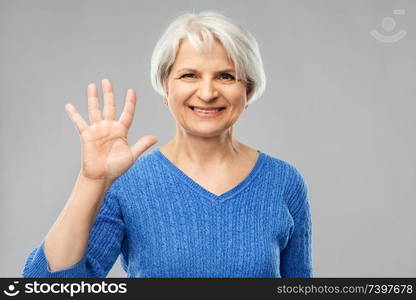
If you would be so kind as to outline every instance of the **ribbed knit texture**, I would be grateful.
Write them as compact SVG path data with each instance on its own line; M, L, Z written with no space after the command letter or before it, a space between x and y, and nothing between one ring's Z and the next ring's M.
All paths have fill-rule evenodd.
M311 247L312 227L307 185L299 171L289 163L259 151L259 156L254 167L246 178L230 190L220 195L216 195L206 190L179 169L157 148L140 157L128 171L116 180L108 190L90 233L86 254L78 263L66 269L50 272L44 250L44 240L28 256L22 272L22 277L106 277L120 253L123 268L129 277L215 277L312 277L312 266Z

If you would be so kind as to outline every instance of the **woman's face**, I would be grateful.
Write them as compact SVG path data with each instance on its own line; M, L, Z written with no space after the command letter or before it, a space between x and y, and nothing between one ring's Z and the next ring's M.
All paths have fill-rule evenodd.
M169 108L176 120L178 125L189 134L205 137L212 137L220 135L229 129L237 120L246 107L248 94L247 94L246 85L241 81L235 81L236 73L233 63L228 59L226 51L220 42L216 40L213 50L209 53L198 53L187 40L183 40L179 47L178 52L167 81L167 100ZM196 111L195 107L196 107L204 111ZM221 109L215 113L214 109Z

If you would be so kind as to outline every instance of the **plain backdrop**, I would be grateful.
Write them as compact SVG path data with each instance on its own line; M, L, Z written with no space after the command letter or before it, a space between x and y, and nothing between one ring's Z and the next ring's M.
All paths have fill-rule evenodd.
M113 80L119 118L127 88L135 89L138 96L135 118L129 134L129 143L133 145L143 134L155 134L160 141L151 149L162 145L175 135L175 121L150 83L150 58L155 44L168 24L182 13L210 9L226 14L252 33L259 43L267 78L267 87L264 96L248 108L235 126L235 135L237 139L264 152L293 164L303 175L308 185L313 217L313 261L315 277L416 277L416 158L415 126L416 66L416 1L343 1L321 0L193 1L189 0L165 1L42 1L0 0L0 13L0 273L0 277L19 277L29 252L39 245L69 197L81 165L81 148L78 133L64 110L65 103L72 103L88 121L86 89L89 82L99 84L102 78ZM374 29L385 36L392 36L402 30L407 32L405 37L394 43L380 42L369 33ZM118 259L107 277L127 277Z

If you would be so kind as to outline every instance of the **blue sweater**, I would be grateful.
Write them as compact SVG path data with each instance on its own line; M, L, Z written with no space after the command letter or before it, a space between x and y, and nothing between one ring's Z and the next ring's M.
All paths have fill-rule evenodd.
M157 148L140 157L127 172L117 179L108 190L91 230L85 255L77 264L65 269L51 272L44 251L44 240L28 256L23 268L22 277L106 277L120 253L122 266L129 277L224 277L312 277L311 239L312 235L311 213L307 186L300 172L291 164L257 150L259 155L254 167L246 178L230 190L220 195L213 194L194 181L178 168Z

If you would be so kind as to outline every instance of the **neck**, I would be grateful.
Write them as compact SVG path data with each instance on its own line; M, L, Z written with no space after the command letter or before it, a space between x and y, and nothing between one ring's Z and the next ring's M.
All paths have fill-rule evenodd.
M167 151L171 154L173 160L178 163L190 163L198 165L202 167L216 165L231 164L243 150L243 145L234 139L232 135L232 128L217 136L211 137L202 137L189 134L177 126L177 134L166 146Z

